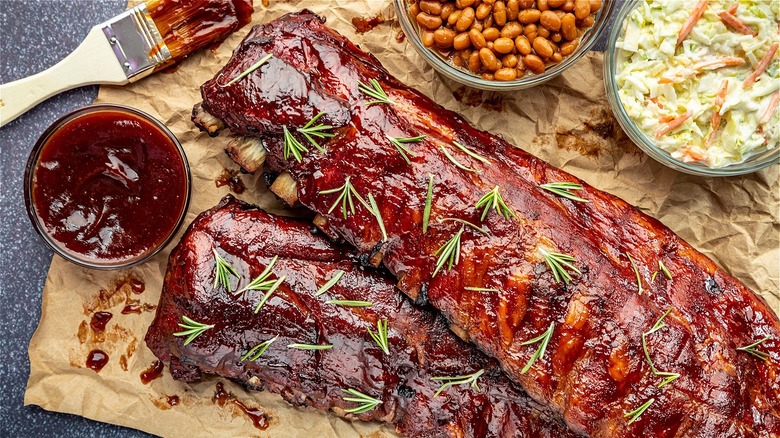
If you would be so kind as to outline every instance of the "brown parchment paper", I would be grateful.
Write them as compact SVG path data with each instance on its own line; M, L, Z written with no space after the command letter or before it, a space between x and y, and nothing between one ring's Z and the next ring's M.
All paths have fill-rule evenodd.
M376 56L392 74L448 108L461 113L477 127L502 135L514 144L608 192L618 195L667 225L762 296L780 314L780 165L743 177L712 179L690 176L668 169L641 153L622 132L608 109L602 78L602 54L591 53L557 79L529 90L501 94L468 89L437 76L402 36L390 2L373 0L282 2L271 0L270 6L256 5L252 24L265 22L305 6L326 17L327 23ZM390 429L373 424L349 422L315 410L290 407L278 396L264 392L249 393L236 385L213 376L191 385L174 381L167 372L145 386L139 376L155 359L142 340L155 312L148 308L140 314L121 314L122 307L138 299L138 305L157 305L170 247L145 264L122 272L105 272L83 269L54 256L43 293L41 322L29 345L31 369L25 401L53 411L66 412L171 437L230 436L317 437L392 436ZM228 191L227 187L216 188L215 181L225 169L237 169L222 151L226 138L211 139L194 129L189 119L192 106L199 101L199 87L223 65L250 27L243 28L217 48L193 55L172 72L159 73L126 87L101 87L97 102L131 105L149 113L167 124L182 142L192 168L193 189L187 224L200 212L215 205ZM237 197L278 213L292 215L267 190L258 175L242 175L247 190ZM233 401L221 406L213 400L217 381L244 404L267 412L271 427L261 432ZM98 374L84 365L90 350L99 348L109 354L109 362ZM370 18L380 15L388 21L363 34L356 33L352 18ZM96 333L88 325L95 311L110 311L113 315L104 334ZM139 295L131 291L129 278L145 282L145 291ZM168 403L171 396L179 397L179 404Z

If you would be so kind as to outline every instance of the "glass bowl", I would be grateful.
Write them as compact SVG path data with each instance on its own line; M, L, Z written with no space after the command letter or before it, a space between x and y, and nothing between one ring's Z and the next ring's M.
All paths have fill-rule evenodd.
M191 172L184 150L175 135L162 123L153 117L139 110L125 106L110 104L100 104L80 108L60 118L44 131L36 143L28 159L23 182L26 208L33 227L40 236L58 255L71 262L84 267L103 270L124 268L140 264L155 255L171 241L183 222L188 209L191 193ZM39 212L41 199L36 198L36 182L39 169L47 169L51 172L61 168L72 168L70 163L60 165L61 161L42 162L48 152L47 146L51 141L60 146L65 141L70 145L75 145L76 140L54 140L56 138L74 138L70 136L85 133L82 138L92 138L93 140L78 140L81 144L92 143L91 150L98 150L108 144L114 145L120 138L127 142L144 142L143 138L93 132L84 121L89 116L99 116L101 113L116 114L113 123L131 124L140 119L147 125L141 129L156 129L159 138L166 138L172 148L168 151L173 163L180 164L183 187L176 195L180 201L181 211L171 211L168 217L169 226L165 226L153 241L149 241L146 247L134 254L120 257L103 257L91 255L67 247L68 243L56 239ZM104 165L114 169L122 169L132 182L138 181L147 173L138 173L109 152L108 157L114 167L106 163L98 169L89 167L96 162L74 151L75 157L85 163L79 170L84 175L107 174ZM135 230L150 228L150 224L162 220L162 213L157 210L148 215L141 213L128 202L120 208L137 217ZM101 204L105 214L108 202L105 198L95 201L93 188L102 182L92 178L85 194L86 198L73 202L77 209L82 208L81 201ZM140 235L119 227L118 233L132 242L138 241ZM144 154L137 163L161 163ZM130 195L115 191L106 196L119 199ZM39 193L58 190L44 184ZM48 204L47 208L53 209L55 202ZM58 155L63 160L70 159L63 155ZM153 192L153 198L157 200L157 192ZM160 156L159 149L153 153Z
M593 26L587 30L580 40L578 47L575 51L561 62L550 66L541 74L527 74L521 78L511 81L486 80L464 69L455 67L440 54L424 45L420 39L418 25L408 12L408 0L392 0L403 31L418 53L440 74L459 83L478 89L494 91L508 91L529 88L545 82L557 76L575 63L590 50L604 30L608 27L617 0L603 0L601 9L597 12Z
M626 0L616 11L613 25L608 36L604 65L604 73L606 92L611 109L621 127L631 140L643 151L657 161L671 168L685 173L702 176L731 176L751 173L780 162L780 148L776 148L751 156L744 161L719 168L712 168L700 163L686 163L672 157L670 153L656 146L652 138L644 133L640 129L627 113L618 95L619 90L616 79L617 65L620 60L621 50L615 47L617 40L625 31L627 18L632 11L641 4L643 0Z

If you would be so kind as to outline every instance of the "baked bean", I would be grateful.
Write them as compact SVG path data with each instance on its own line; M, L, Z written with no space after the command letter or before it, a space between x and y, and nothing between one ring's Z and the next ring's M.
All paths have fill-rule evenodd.
M508 0L506 4L507 12L507 19L511 22L516 21L519 13L520 7L518 0Z
M452 12L455 10L455 6L451 3L446 3L442 8L442 10L440 15L442 19L443 20L447 20Z
M464 9L473 5L476 1L477 0L456 0L456 7L459 9Z
M490 27L483 30L482 33L486 41L494 41L498 38L500 34L498 29L494 27Z
M545 65L541 58L533 54L529 54L523 58L523 62L528 69L537 74L544 73Z
M491 50L493 50L494 43L493 41L489 41L486 43L486 47Z
M480 59L479 52L474 50L469 57L468 62L468 66L469 70L475 73L479 73L482 67Z
M413 3L412 5L411 3L409 10L409 14L414 17L416 17L420 12L420 8L418 4L417 3Z
M493 14L492 16L495 24L499 26L505 25L507 20L506 7L504 1L497 1L493 6L492 10Z
M495 40L493 47L494 51L500 54L507 54L511 52L515 48L513 40L505 37L502 37Z
M567 1L565 0L548 0L548 5L550 8L554 8L556 9L561 7Z
M518 63L518 59L516 55L514 54L508 54L504 56L503 56L501 60L502 66L505 67L510 68L514 68L516 67Z
M541 13L539 10L533 9L526 9L528 10L523 10L519 12L518 16L518 20L523 24L530 24L535 23L540 20Z
M544 27L551 31L558 31L561 26L561 20L555 12L547 10L541 13L540 18L540 24Z
M482 23L476 20L474 20L476 21L472 24L471 29L474 29L480 32L484 29L482 28L484 28Z
M564 4L561 7L562 10L566 12L572 12L575 6L574 0L566 0Z
M562 54L559 52L555 52L550 59L553 63L554 62L558 63L562 61Z
M482 0L482 3L484 3L492 6L495 2L497 0Z
M579 20L583 20L590 15L590 0L575 0L574 11L573 10L575 17Z
M555 43L559 43L561 42L563 38L561 33L559 32L553 32L550 37L550 40Z
M459 32L463 32L469 29L475 19L475 12L473 8L469 7L463 9L461 14L455 25L455 29Z
M594 24L595 20L593 16L591 15L590 15L583 20L579 21L579 26L583 28L587 28L590 27Z
M453 64L458 67L463 67L464 65L464 59L459 56L454 56L452 59Z
M568 13L561 19L561 32L564 38L569 41L574 40L577 36L576 21L576 17L572 13Z
M501 68L494 73L494 78L499 81L511 81L517 79L517 71L513 68Z
M560 51L563 56L567 56L573 53L578 46L578 41L576 40L572 40L574 41L567 41L560 45Z
M484 28L488 28L493 27L494 21L492 14L491 13L482 23Z
M519 53L523 55L527 55L531 53L532 48L530 43L528 39L524 36L518 36L515 40L515 45Z
M482 32L475 29L471 29L468 33L468 35L472 45L477 49L480 49L486 46L486 40Z
M520 9L522 10L531 9L534 5L535 0L519 0Z
M459 34L454 37L452 45L455 50L463 50L471 46L471 43L468 32L464 32Z
M601 8L602 2L601 0L590 0L590 11L592 12L596 12Z
M547 28L543 27L539 26L541 27L538 27L537 35L545 38L549 38L551 33L550 32Z
M521 63L518 65L523 67L523 68L518 67L517 69L516 67L517 77L518 79L523 77L524 76L526 71L524 67L526 67Z
M434 0L423 0L419 2L419 8L423 11L429 14L434 15L441 15L442 9L442 3L438 1Z
M537 9L542 12L549 10L548 1L549 0L537 0Z
M460 17L462 13L462 11L460 10L456 10L451 13L447 19L447 22L450 27L454 26Z
M487 80L494 80L495 78L495 76L493 74L489 73L482 73L481 75L482 79Z
M430 47L433 46L434 42L434 32L426 29L421 32L421 41L426 47Z
M553 54L555 52L553 47L550 42L546 38L538 37L533 40L533 48L537 55L543 58L550 58Z
M436 16L423 12L416 15L416 20L420 26L432 31L437 29L442 25L442 20L440 16Z
M460 57L463 58L464 61L467 61L469 58L472 52L470 49L460 50Z
M477 8L475 14L477 19L479 20L483 20L492 12L492 8L489 4L481 3Z
M524 27L524 29L523 34L527 37L529 41L532 41L537 35L537 27L535 24L531 24Z
M484 48L479 51L479 56L482 66L491 71L496 71L500 67L500 63L493 52L493 51L487 48Z
M449 48L453 46L453 42L455 37L455 31L445 27L441 27L434 32L434 40L437 46L443 48Z
M522 27L519 23L515 22L509 22L502 28L500 32L500 36L503 37L513 39L520 35L522 32Z

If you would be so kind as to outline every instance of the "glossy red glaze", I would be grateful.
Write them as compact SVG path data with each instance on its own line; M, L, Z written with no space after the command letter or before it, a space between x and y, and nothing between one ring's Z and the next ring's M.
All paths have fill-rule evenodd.
M108 322L109 322L113 315L111 312L99 311L94 313L90 321L90 325L95 332L101 332L105 331L106 326Z
M149 384L153 380L159 378L162 374L164 367L163 361L156 360L145 370L140 374L140 379L143 384Z
M780 321L762 299L658 222L618 198L606 194L481 130L390 76L375 59L327 27L315 15L303 11L254 28L221 71L202 87L203 108L224 122L232 132L261 137L269 153L268 162L277 172L288 171L297 183L300 202L327 218L326 232L356 246L366 259L379 255L404 292L441 310L453 323L463 328L481 349L500 360L506 373L538 400L558 411L573 429L595 436L771 436L780 434ZM335 137L323 143L325 154L312 150L300 162L284 159L282 129L303 127L319 111L327 112L319 121L334 126ZM339 194L319 194L342 185L348 176L358 194L375 197L389 237L384 243L376 218L360 204L346 219L333 205ZM433 276L438 250L463 226L446 218L464 219L487 229L486 235L465 226L458 264ZM579 271L568 285L555 281L538 248L572 255ZM495 185L516 217L508 220L492 212L482 222L475 203ZM658 370L680 373L682 377L660 389L661 378L653 373L642 349L642 337L668 308L666 327L648 337L648 350ZM572 202L540 188L541 183L574 182L584 187L575 193L590 202ZM556 326L544 356L525 373L521 371L539 346L522 344L544 332L553 322ZM229 88L217 85L269 53L275 56L261 69ZM375 78L394 103L367 105L371 99L357 85ZM425 141L408 145L415 155L408 165L386 137L411 137L425 134ZM430 228L424 235L421 224L429 175L435 178ZM767 362L736 349L769 336L759 348L770 356ZM632 424L625 415L652 398L656 401ZM455 140L489 161L487 165L454 147ZM496 288L497 292L469 292L465 287ZM458 169L442 150L473 171ZM672 279L658 273L659 261L669 269ZM643 293L627 255L635 260Z
M109 361L109 356L104 351L96 349L89 352L87 358L86 362L86 366L96 372L100 372L103 368Z

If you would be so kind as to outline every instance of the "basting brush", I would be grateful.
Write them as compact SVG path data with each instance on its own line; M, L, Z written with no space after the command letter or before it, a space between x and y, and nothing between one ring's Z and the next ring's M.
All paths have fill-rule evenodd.
M146 1L103 23L93 27L85 39L69 56L45 71L20 80L0 85L0 128L44 100L63 91L90 84L103 84L122 85L137 81L182 59L191 53L224 39L231 33L250 22L253 9L252 0L146 0Z

